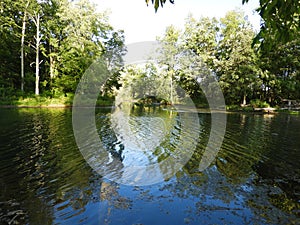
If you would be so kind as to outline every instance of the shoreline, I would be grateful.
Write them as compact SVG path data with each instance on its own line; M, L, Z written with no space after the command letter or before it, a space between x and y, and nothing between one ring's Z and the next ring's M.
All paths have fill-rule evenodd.
M14 109L21 108L50 108L48 109L54 108L52 109L57 108L71 108L74 106L70 105L56 104L58 105L30 105L32 106L28 105L0 105L0 108L16 108ZM112 105L97 105L94 107L99 108L115 107ZM81 106L84 107L91 107L89 106Z
M234 109L220 110L213 110L212 112L207 108L200 107L196 107L197 112L200 113L230 113L251 114L267 114L272 115L280 113L283 113L296 114L300 115L300 110L298 109L276 108L253 108L253 110L243 110L243 108L236 110L238 109L232 110ZM0 105L0 109L25 109L23 108L32 109L69 109L73 107L73 105L67 104L51 104L47 105ZM115 107L113 104L111 105L99 105L93 106L96 108L111 108ZM88 107L94 107L92 106L79 106L83 108ZM188 109L187 112L189 111Z

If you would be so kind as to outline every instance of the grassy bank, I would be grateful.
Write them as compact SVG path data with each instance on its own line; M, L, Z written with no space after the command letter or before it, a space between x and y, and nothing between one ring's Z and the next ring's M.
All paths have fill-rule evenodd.
M71 107L73 102L74 94L68 94L64 95L56 96L55 97L39 95L38 96L34 95L20 96L12 96L3 98L0 98L0 107ZM105 96L100 96L97 100L96 106L109 106L113 105L114 99L113 97Z
M55 107L72 107L73 102L74 94L68 93L69 94L56 96L54 97L42 95L37 96L33 94L32 95L22 96L23 95L15 96L5 97L0 97L0 107L50 107L48 108ZM294 115L300 115L300 111L292 109L288 110L289 109L283 109L277 106L273 108L266 104L265 103L261 104L257 104L253 103L246 106L234 105L227 105L225 110L229 112L246 113L286 113ZM95 105L99 107L112 106L114 103L114 97L110 96L99 96ZM208 109L209 107L207 103L195 102L196 108L203 109ZM270 108L270 111L265 111L266 108Z

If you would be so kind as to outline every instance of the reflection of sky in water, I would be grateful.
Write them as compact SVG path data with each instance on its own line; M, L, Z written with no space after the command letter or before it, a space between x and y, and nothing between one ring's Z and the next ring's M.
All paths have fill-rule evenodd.
M223 146L216 159L208 169L203 172L197 171L206 135L210 129L209 124L210 118L208 114L199 114L201 123L202 138L194 155L188 163L170 179L154 185L139 187L119 185L104 179L90 168L78 150L72 134L71 117L71 110L25 109L21 110L9 109L0 109L0 153L0 188L0 224L6 224L13 219L20 224L128 224L191 224L195 225L204 224L299 224L299 200L300 192L299 188L300 160L299 150L300 142L299 136L300 116L280 114L268 119L261 115L251 115L229 114L226 134ZM110 110L100 113L98 122L106 120L110 114Z
M153 154L163 141L168 141L165 136L168 134L170 135L171 130L166 130L165 122L174 123L173 119L167 121L160 117L140 116L130 116L122 115L122 113L113 113L112 116L112 125L114 129L115 134L120 142L124 145L123 156L124 154L124 159L122 162L125 166L130 165L145 165L157 162L157 157Z
M204 176L207 176L206 181L202 181L201 189L193 184L193 179L184 176L178 179L174 178L167 182L146 187L114 186L116 190L115 195L101 201L91 201L85 206L84 211L80 214L76 215L73 209L69 207L57 212L57 216L65 219L59 220L70 224L79 220L84 223L99 224L198 224L222 224L225 222L228 224L245 224L252 223L267 224L252 211L247 205L247 194L237 185L233 185L227 182L217 170L212 169ZM274 213L278 213L278 209L274 208ZM73 218L70 212L73 212Z

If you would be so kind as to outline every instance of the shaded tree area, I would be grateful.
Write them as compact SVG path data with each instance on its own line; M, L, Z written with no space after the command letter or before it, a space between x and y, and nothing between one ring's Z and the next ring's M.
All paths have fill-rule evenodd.
M67 0L22 0L18 1L4 0L0 4L0 21L1 25L0 32L0 97L3 99L13 96L27 96L32 94L53 97L65 96L75 92L78 83L84 72L95 59L102 56L109 66L110 70L114 72L123 65L121 56L125 53L124 34L122 30L115 30L109 23L109 19L106 12L96 12L96 6L88 0L69 1Z
M183 88L189 96L199 104L205 103L205 97L200 85L209 85L208 89L213 94L214 88L207 78L208 74L213 75L221 86L227 105L250 105L255 106L280 105L283 99L300 100L299 47L299 29L297 21L299 14L296 9L281 10L287 7L274 0L274 5L268 2L261 1L262 30L256 34L242 12L236 11L228 12L225 17L220 19L188 16L183 31L171 26L167 28L165 33L157 40L161 43L160 56L157 63L161 68L156 71L155 79L160 83L164 83L164 90ZM101 57L105 60L106 65L111 73L105 87L99 87L102 96L113 95L122 84L123 63L122 58L126 51L123 31L116 30L109 24L108 15L104 12L100 13L96 11L96 7L88 0L69 1L65 0L22 0L18 1L4 0L0 2L0 27L0 96L2 104L9 98L16 99L40 94L49 98L71 98L81 77L92 62ZM145 3L153 3L156 9L165 4L166 0L152 0ZM144 71L131 71L136 74L143 73L143 80L151 83L151 77ZM286 39L280 36L288 25L291 32ZM177 96L173 91L169 91L169 101L173 102ZM280 20L285 27L279 28L275 25ZM287 15L288 10L292 11L292 16ZM293 5L293 1L287 1L288 4ZM270 18L270 12L274 17Z
M277 41L284 42L284 43L293 40L298 34L300 28L299 17L300 9L300 5L298 0L284 0L286 1L278 0L259 0L259 6L256 10L262 18L261 29L255 38L255 42L263 42L265 38L271 34L275 35ZM157 12L158 8L162 7L166 4L167 0L151 0L155 10ZM247 4L250 0L242 0L242 4ZM170 3L174 4L176 0L169 0ZM150 0L145 0L147 5L149 4ZM270 43L267 43L267 46L270 46Z
M166 82L164 90L169 88L178 89L177 87L183 88L189 96L193 99L195 103L201 105L205 104L205 96L201 87L206 87L206 94L213 94L215 89L209 79L212 75L219 84L223 92L227 105L237 105L259 107L280 105L283 99L300 99L299 86L299 48L299 36L285 43L281 42L276 42L275 36L270 36L267 41L274 43L272 49L260 48L256 50L257 45L253 46L253 40L256 35L251 25L244 15L242 11L230 11L224 17L219 19L204 17L197 19L190 15L186 18L184 30L180 30L173 26L167 27L164 35L157 40L160 42L159 56L156 61L159 73L151 77L156 79L161 83ZM131 76L138 80L134 73L142 74L146 72L132 71ZM181 93L173 93L169 91L175 99Z
M285 43L291 41L299 35L298 33L300 28L299 18L300 14L300 5L298 0L288 0L284 1L278 0L259 0L260 5L259 8L256 10L262 18L261 29L255 38L255 42L261 42L262 47L271 47L271 43L267 41L269 35L273 35L277 42ZM243 5L244 4L250 1L248 0L242 0Z
M223 18L218 21L216 19L204 18L197 20L191 17L187 19L186 26L178 42L202 58L211 71L215 74L223 90L227 104L240 104L245 105L251 101L256 105L280 105L283 99L300 99L299 88L299 28L300 5L298 0L290 0L286 1L276 0L272 1L264 0L260 0L260 6L257 10L262 19L260 33L255 33L242 13L238 12L230 12ZM164 5L168 1L151 1L156 10ZM245 4L250 0L243 0L242 3ZM168 28L165 35L168 36Z

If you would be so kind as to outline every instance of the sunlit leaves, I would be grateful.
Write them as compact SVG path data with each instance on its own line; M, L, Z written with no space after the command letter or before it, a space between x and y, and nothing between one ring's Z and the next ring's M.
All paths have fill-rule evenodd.
M243 14L239 12L232 11L227 13L225 17L221 19L221 27L220 29L221 37L218 48L217 61L218 66L216 69L218 75L228 104L242 104L247 102L242 102L247 96L256 97L252 95L254 90L259 88L254 84L258 82L258 73L259 69L256 61L256 57L251 45L254 34L248 21L245 20Z
M155 11L157 11L159 7L163 7L163 6L166 2L168 0L151 0L152 4L154 5ZM175 1L173 0L169 0L170 2L170 3L174 4ZM145 0L147 5L149 4L150 0Z
M79 80L88 67L96 58L105 54L105 58L109 63L111 68L122 66L121 54L124 54L124 34L120 31L115 31L109 23L107 13L98 12L95 5L88 0L69 1L67 0L45 0L41 1L33 0L25 0L15 1L4 0L0 5L0 28L1 45L0 52L0 85L14 89L20 85L21 77L16 77L20 72L19 64L16 65L20 57L20 49L22 26L25 9L28 15L26 18L26 25L24 53L25 77L25 94L29 90L33 90L34 81L33 80L35 65L35 50L36 36L35 16L40 14L40 37L41 37L39 53L40 57L40 81L44 84L41 88L41 92L50 92L52 97L57 92L69 92L74 91Z
M271 48L272 43L265 42L266 37L270 35L274 35L277 42L285 43L292 40L297 37L297 33L300 29L300 0L260 0L260 6L257 10L263 20L261 25L261 29L258 35L256 36L255 41L258 42L264 40L262 43L262 47ZM250 0L242 0L243 4L248 2Z

